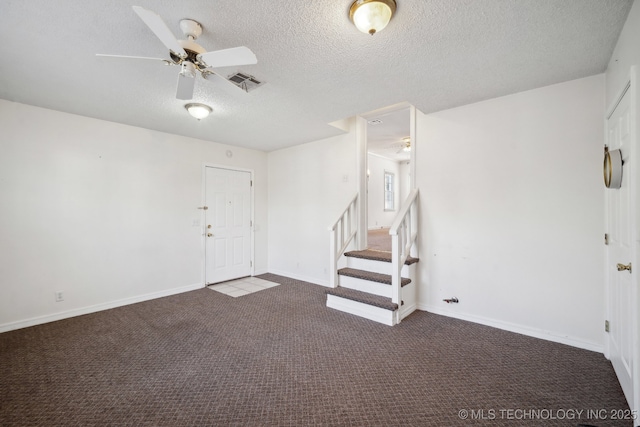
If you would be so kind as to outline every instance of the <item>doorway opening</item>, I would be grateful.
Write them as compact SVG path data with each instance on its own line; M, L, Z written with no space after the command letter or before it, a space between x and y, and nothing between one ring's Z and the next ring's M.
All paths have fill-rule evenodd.
M404 201L411 190L411 174L412 154L415 150L415 133L412 129L412 119L413 107L407 104L402 104L365 114L361 116L366 121L364 136L364 149L366 153L366 185L365 198L367 239L364 247L373 250L391 252L391 238L389 234L389 229Z

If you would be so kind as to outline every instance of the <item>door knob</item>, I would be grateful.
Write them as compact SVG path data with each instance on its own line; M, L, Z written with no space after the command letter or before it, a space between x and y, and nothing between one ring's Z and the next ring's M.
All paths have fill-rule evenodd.
M214 235L211 233L207 233L207 237L211 237Z
M628 270L630 274L632 271L632 264L630 263L627 265L623 265L625 264L618 263L617 266L617 270L620 271Z
M212 225L210 224L206 226L208 227L206 228L211 229L212 227Z

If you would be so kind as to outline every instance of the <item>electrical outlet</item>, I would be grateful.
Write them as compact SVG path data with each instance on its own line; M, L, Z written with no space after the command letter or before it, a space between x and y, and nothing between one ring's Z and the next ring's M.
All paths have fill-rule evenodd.
M64 301L64 295L62 291L56 291L55 294L55 301L58 302Z

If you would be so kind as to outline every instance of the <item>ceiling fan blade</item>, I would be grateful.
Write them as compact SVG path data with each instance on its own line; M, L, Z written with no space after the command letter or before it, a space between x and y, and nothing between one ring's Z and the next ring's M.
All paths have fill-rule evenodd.
M209 67L217 68L218 67L257 64L257 59L254 53L248 48L244 46L208 52L206 52L200 55L200 59Z
M128 59L138 59L147 60L162 61L168 64L172 64L174 63L166 59L158 58L147 57L133 56L115 55L105 54L96 54L97 57L119 58Z
M194 89L195 83L195 77L185 76L179 73L178 78L176 96L177 99L185 100L189 100L193 98Z
M187 57L187 54L178 42L175 36L167 26L160 16L156 14L156 13L138 6L133 6L134 10L143 21L169 50L178 55L183 57Z

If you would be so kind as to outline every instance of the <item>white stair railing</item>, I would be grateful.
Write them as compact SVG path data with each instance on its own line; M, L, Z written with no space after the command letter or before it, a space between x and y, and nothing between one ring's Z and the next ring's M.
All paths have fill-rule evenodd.
M397 304L401 307L402 301L401 272L405 262L410 255L418 258L418 252L417 245L414 244L418 234L418 199L419 189L413 189L407 198L395 219L389 231L392 241L392 302ZM396 313L396 323L401 322L400 309Z
M346 208L335 223L329 227L330 235L330 286L334 288L337 287L338 281L338 261L350 243L354 238L358 231L357 205L358 193L351 200Z

